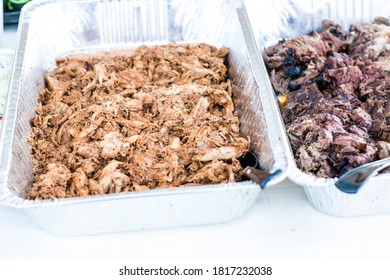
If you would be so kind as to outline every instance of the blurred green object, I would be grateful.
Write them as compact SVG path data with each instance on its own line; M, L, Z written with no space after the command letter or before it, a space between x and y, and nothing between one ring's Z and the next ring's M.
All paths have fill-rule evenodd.
M23 5L32 0L5 0L4 3L5 7L5 11L9 11L11 12L16 11L20 11L23 6Z

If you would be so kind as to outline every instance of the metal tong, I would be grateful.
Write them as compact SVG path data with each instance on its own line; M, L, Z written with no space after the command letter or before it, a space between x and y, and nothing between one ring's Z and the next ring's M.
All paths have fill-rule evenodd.
M281 170L278 170L272 173L267 172L260 169L260 166L258 158L256 154L252 152L247 152L244 156L240 158L240 163L243 168L242 175L247 178L255 182L260 185L261 189L265 188L268 182L272 180L272 178L276 176L282 172Z
M335 184L338 189L346 193L353 194L357 193L358 190L371 178L377 175L381 171L389 167L390 167L390 157L388 158L377 161L372 162L353 169L340 176L338 180Z

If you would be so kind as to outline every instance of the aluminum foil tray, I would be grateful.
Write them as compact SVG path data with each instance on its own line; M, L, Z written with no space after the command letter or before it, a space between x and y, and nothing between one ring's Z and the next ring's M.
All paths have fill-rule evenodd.
M277 43L281 39L305 34L314 30L321 31L322 19L329 19L339 23L347 30L351 24L361 21L370 22L377 16L390 17L390 2L385 0L290 0L268 1L262 2L261 7L256 1L246 0L245 6L250 20L243 25L253 32L250 36L248 35L246 39L256 78L259 85L262 99L267 102L271 101L279 120L278 124L271 128L286 137L286 133L270 81L267 74L264 63L260 53L267 47ZM386 213L390 213L390 174L382 174L373 178L356 194L352 195L341 192L335 186L336 179L320 179L304 173L297 168L292 151L288 142L281 141L282 149L287 151L287 160L288 164L287 175L290 180L302 186L309 200L314 207L328 214L339 216L351 216ZM268 109L265 114L269 114Z
M2 126L5 108L5 104L7 99L7 95L9 83L11 72L13 57L14 51L10 49L0 49L0 131Z
M35 1L24 6L20 17L15 58L1 137L0 166L0 203L22 209L38 223L41 228L53 234L64 235L78 235L225 222L238 217L253 205L260 192L259 186L251 181L235 183L159 190L154 190L48 201L33 201L25 199L33 178L30 151L27 140L38 97L38 85L43 83L43 76L45 72L54 68L56 57L72 53L131 48L144 44L149 45L164 44L169 42L206 43L219 47L225 46L231 49L227 61L233 86L236 112L240 119L242 135L251 137L251 149L260 156L261 166L270 172L280 169L286 170L287 164L285 152L277 145L285 136L277 131L267 134L269 123L278 121L273 115L266 120L263 111L269 104L262 104L259 93L259 88L254 78L245 44L244 37L235 8L241 8L241 1L130 0ZM283 179L283 175L273 178L269 184L274 184Z

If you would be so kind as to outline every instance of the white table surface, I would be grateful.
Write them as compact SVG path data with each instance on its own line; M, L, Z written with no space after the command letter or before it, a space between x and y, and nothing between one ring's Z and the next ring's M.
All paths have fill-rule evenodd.
M285 182L280 185L269 188L261 193L253 208L240 218L223 224L155 230L77 237L60 237L49 235L43 231L20 210L0 206L0 259L135 259L139 260L160 259L177 259L186 260L213 259L217 260L226 259L236 260L241 259L308 259L312 260L329 259L390 259L390 215L381 215L361 217L333 217L319 212L310 205L301 187ZM14 48L15 43L15 26L5 28L0 47Z

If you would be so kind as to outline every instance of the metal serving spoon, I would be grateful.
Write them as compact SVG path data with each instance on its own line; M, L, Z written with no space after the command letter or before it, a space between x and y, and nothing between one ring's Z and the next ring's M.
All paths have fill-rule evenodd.
M258 158L256 154L252 152L247 152L240 160L241 165L244 169L242 172L243 176L255 182L260 185L261 189L264 189L267 183L275 176L282 172L281 170L278 170L272 173L267 172L260 169L260 166Z
M385 169L390 166L390 157L388 158L366 164L351 170L342 175L335 184L337 188L346 193L353 194L357 193L358 190L371 178L377 175L381 171Z

